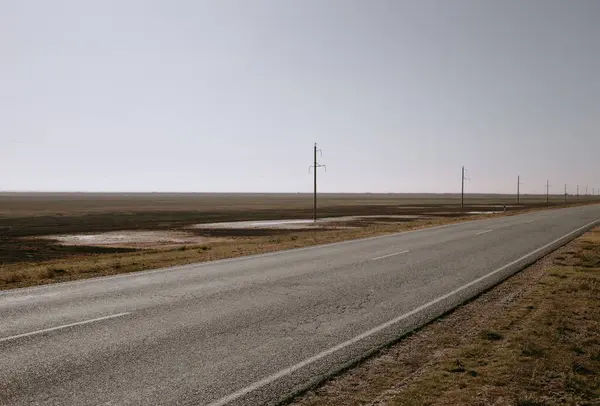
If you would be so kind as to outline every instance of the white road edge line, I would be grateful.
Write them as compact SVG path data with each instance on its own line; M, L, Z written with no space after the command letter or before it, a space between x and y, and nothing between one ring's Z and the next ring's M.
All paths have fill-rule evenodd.
M494 230L492 229L487 230L481 231L476 233L475 235L480 235L488 233Z
M223 406L241 397L273 382L306 366L375 334L401 321L450 297L478 283L495 274L499 273L508 268L548 248L566 238L598 223L600 220L596 220L570 232L551 242L503 266L460 287L416 308L385 323L371 329L353 338L317 354L298 363L282 370L220 399L207 405L208 406Z
M382 256L374 258L372 258L372 261L374 261L390 257L398 255L403 254L410 252L409 250L406 250L399 252Z
M120 313L97 318L69 324L54 327L35 331L27 333L0 338L0 342L3 342L20 338L27 337L44 333L58 330L76 326L83 325L99 321L120 317L131 314L131 312L123 312L125 313Z

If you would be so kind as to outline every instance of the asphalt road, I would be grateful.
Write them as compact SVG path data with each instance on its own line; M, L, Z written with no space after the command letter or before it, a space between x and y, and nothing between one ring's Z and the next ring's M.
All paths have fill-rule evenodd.
M0 405L256 405L273 403L377 347L452 308L586 230L600 219L600 204L484 220L381 237L244 258L11 291L0 292Z

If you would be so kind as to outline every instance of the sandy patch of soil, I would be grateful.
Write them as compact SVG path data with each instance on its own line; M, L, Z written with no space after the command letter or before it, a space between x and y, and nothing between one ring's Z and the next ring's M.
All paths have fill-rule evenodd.
M222 241L222 238L213 238L195 235L184 231L140 231L124 230L90 234L76 234L47 236L48 239L54 240L63 245L88 246L114 247L135 248L165 248L173 246L203 244L216 241Z

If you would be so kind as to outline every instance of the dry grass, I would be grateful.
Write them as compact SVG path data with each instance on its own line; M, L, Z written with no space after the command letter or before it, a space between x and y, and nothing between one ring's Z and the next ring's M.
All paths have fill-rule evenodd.
M425 327L376 356L296 400L297 405L551 405L557 404L600 405L600 265L600 228L589 233L447 316Z

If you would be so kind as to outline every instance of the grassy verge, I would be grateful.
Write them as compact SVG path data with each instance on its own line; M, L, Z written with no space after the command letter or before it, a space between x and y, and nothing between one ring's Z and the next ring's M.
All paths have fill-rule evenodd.
M30 263L19 263L0 265L0 290L31 286L100 276L118 274L178 265L251 255L269 252L374 236L465 221L470 217L462 218L445 218L384 224L370 224L364 227L306 231L289 234L253 237L236 237L229 240L200 245L183 246L172 249L150 250L109 254L91 254L56 260Z
M374 357L299 398L293 403L297 405L435 405L552 405L557 404L600 405L600 228L590 232L480 297L386 349Z

